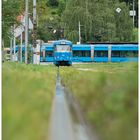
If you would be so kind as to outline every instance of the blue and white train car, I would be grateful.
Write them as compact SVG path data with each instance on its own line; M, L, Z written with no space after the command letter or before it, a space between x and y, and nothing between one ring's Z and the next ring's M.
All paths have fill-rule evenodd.
M45 43L43 44L42 45L40 49L40 53L41 51L40 56L40 62L53 62L54 60L54 56L53 58L54 54L53 48L52 44Z
M84 45L80 44L78 45L73 45L72 50L73 54L72 61L75 62L92 62L91 57L91 46L89 45L82 44Z
M138 53L139 49L138 44L83 44L71 45L73 44L69 41L65 40L58 40L60 41L56 41L52 44L45 43L41 45L40 50L40 62L52 62L56 65L71 65L73 61L74 62L108 62L138 62ZM22 51L22 58L24 62L25 56L24 58L25 48L23 44ZM16 46L15 51L15 53L18 53L20 47ZM12 50L12 53L14 53L14 50Z
M138 60L138 44L99 44L87 45L81 44L79 45L73 45L73 59L72 57L73 62L129 62L129 61L133 62L137 62Z
M111 62L126 62L130 61L137 62L138 60L138 44L122 44L124 45L118 44L120 45L112 45L111 48Z
M53 55L54 61L53 59L54 64L58 66L61 65L72 65L72 42L71 42L67 40L57 40L59 41L55 41L53 44L53 48L54 52Z

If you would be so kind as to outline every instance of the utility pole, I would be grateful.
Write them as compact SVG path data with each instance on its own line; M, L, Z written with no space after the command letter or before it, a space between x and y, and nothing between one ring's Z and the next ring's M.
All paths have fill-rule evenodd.
M28 63L27 56L28 58L27 54L28 40L28 32L29 24L28 11L28 0L25 0L25 63L27 64Z
M135 0L133 0L133 29L135 26Z
M10 60L13 61L13 56L12 58L13 54L13 45L14 37L13 39L14 35L14 29L12 25L10 30L11 36L9 37L10 41Z
M36 52L35 53L36 44L37 46L36 42L37 28L37 21L36 18L37 18L36 14L37 16L36 11L36 0L33 0L33 56L34 56ZM34 59L34 57L32 58ZM34 64L34 60L33 61Z
M21 35L20 38L21 36L20 41L20 49L21 47L20 52L20 60L22 64L22 32Z
M79 23L79 44L81 44L81 29L80 20Z
M14 57L13 58L15 62L16 55L15 57L16 47L16 42L15 31L14 34L14 39L13 43L14 51ZM15 23L14 25L14 32L15 30Z
M6 61L5 60L4 56L5 57L4 47L5 49L4 44L4 39L2 39L2 62Z
M12 62L12 49L13 41L12 37L10 37L10 59Z

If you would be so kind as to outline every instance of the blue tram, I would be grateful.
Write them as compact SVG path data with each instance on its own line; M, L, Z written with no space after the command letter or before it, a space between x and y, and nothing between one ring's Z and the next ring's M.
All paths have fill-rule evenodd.
M54 51L53 58L54 59L53 62L54 64L58 66L61 65L72 65L72 42L65 40L58 40L60 41L55 41L53 44L53 53Z
M54 52L53 53L53 48L52 44L45 43L41 45L43 46L40 47L40 62L53 62L54 60L53 56Z
M73 54L72 61L75 62L127 62L131 61L136 62L138 61L138 44L99 44L89 45L85 45L79 44L81 45L73 45Z
M65 40L58 40L60 41L56 41L52 44L49 44L45 43L40 46L40 62L52 62L56 65L71 65L73 61L74 62L76 63L79 62L137 62L138 60L138 51L139 49L138 44L77 44L71 45L73 44L69 41ZM24 62L24 53L25 49L24 46L22 48L23 60ZM16 54L18 51L18 45L16 48Z

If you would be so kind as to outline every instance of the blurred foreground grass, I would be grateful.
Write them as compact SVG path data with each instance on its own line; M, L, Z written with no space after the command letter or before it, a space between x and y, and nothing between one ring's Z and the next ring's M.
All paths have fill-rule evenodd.
M71 67L61 67L61 77L63 84L70 88L70 89L79 102L84 113L86 118L95 129L99 137L103 140L138 140L138 125L137 127L138 119L138 80L138 63L95 63L93 64L78 65L74 65Z
M3 128L2 135L2 139L5 140L46 140L48 132L49 120L50 114L53 95L54 95L55 85L56 70L54 66L45 66L29 65L14 63L4 63L2 66L2 130Z

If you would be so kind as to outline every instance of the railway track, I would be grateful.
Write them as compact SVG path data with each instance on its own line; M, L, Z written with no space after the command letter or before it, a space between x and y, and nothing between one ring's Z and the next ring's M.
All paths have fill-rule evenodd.
M59 67L58 69L56 81L56 91L55 96L53 101L53 105L52 109L50 127L50 133L49 140L97 140L97 138L95 136L91 135L91 133L87 127L86 123L85 123L79 108L72 96L68 92L61 84L61 80L59 72Z

